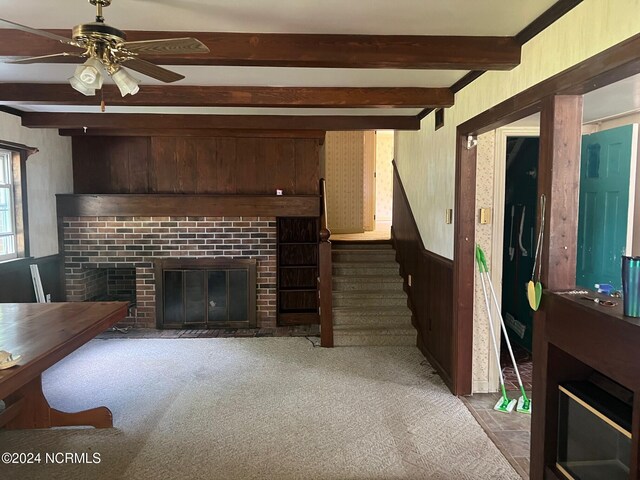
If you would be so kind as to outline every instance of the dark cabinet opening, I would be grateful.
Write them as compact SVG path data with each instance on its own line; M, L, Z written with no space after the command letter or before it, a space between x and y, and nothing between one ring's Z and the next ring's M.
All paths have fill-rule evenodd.
M319 323L317 283L318 271L318 219L314 217L278 218L278 324L283 325L310 324Z
M247 328L256 326L256 261L248 259L218 259L212 260L190 259L172 259L156 261L156 286L157 322L158 328Z

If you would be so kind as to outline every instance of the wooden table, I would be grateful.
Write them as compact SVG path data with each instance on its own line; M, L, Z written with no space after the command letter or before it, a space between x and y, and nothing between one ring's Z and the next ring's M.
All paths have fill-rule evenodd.
M0 414L0 425L10 429L48 428L56 426L73 426L86 425L102 428L112 427L112 414L108 408L100 407L76 413L61 412L50 407L42 391L41 374L60 360L86 343L97 335L115 324L127 315L128 302L76 302L45 304L0 304L0 349L22 355L19 366L0 371L0 399L4 399L6 407Z

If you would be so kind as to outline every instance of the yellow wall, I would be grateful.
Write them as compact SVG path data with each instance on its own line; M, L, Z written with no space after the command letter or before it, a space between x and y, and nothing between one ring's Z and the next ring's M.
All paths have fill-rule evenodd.
M363 132L327 132L324 147L324 165L327 190L327 210L329 227L333 233L356 233L363 232L363 166L364 144Z
M549 77L566 69L640 32L640 0L586 0L522 47L522 63L510 72L488 72L464 89L456 94L455 105L445 111L445 126L435 132L433 113L422 120L421 130L417 132L396 132L395 157L399 172L426 248L449 259L453 258L453 224L445 225L445 209L454 207L455 157L455 134L457 125Z
M0 140L12 142L38 148L40 152L31 156L27 161L27 195L29 223L30 256L39 257L58 253L58 238L55 193L71 193L73 188L71 144L70 137L60 137L56 129L31 129L22 127L19 117L0 112Z
M394 152L394 135L393 131L376 131L376 221L391 221L392 217L393 183L393 170L392 163Z

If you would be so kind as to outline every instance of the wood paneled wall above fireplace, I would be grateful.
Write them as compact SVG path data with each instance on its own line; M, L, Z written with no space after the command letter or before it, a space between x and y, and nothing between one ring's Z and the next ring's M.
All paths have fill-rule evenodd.
M175 193L208 194L275 194L277 189L282 190L285 195L318 194L320 138L254 137L122 136L88 136L73 136L73 169L75 193Z

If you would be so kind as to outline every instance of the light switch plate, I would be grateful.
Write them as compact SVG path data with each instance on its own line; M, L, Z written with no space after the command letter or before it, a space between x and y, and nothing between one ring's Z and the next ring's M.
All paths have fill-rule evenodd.
M481 208L480 211L480 224L490 224L491 222L491 209L489 208Z
M451 224L453 219L453 210L451 209L446 209L445 214L445 223L447 224Z

